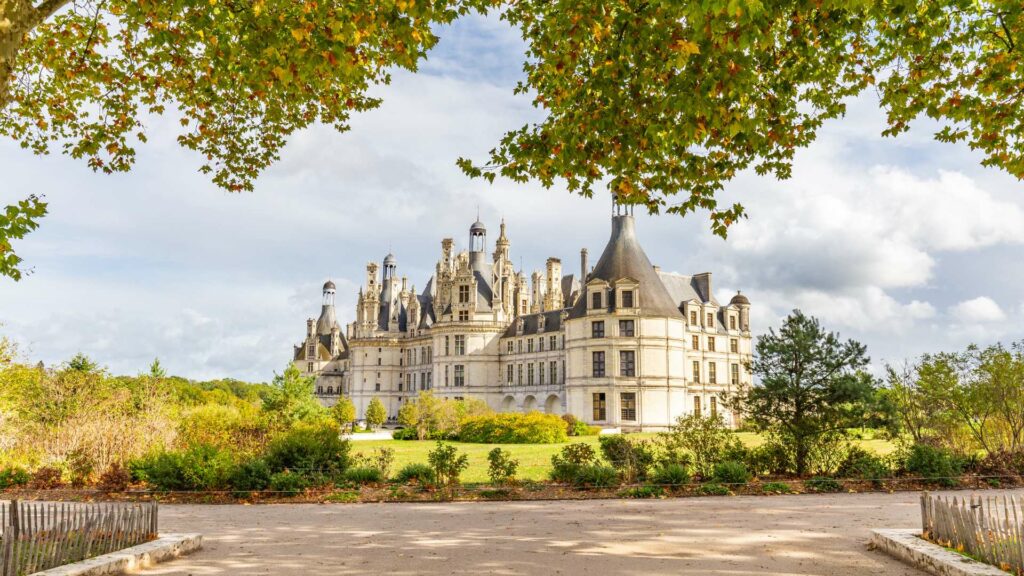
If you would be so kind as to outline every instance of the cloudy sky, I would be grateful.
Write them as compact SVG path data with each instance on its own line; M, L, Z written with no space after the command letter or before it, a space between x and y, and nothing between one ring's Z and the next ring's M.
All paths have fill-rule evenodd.
M141 148L136 169L129 174L98 176L79 162L57 155L37 158L6 141L0 143L0 206L33 192L46 195L51 211L39 230L15 246L35 272L18 283L0 279L0 332L18 341L26 355L53 364L82 350L117 373L140 373L157 356L173 374L196 378L229 377L264 381L283 369L304 332L305 318L319 313L320 285L329 277L338 283L340 318L350 322L366 263L394 251L401 272L422 289L447 235L464 247L478 208L494 239L500 218L505 217L514 255L529 270L542 267L546 256L562 257L569 272L577 269L579 248L588 247L595 262L609 234L610 199L587 200L533 185L468 181L453 164L459 155L482 159L502 133L538 117L528 98L511 95L520 73L522 45L514 31L495 19L471 18L439 31L443 39L418 75L398 73L392 85L379 89L384 106L354 119L352 131L342 134L320 127L295 135L278 163L260 179L253 194L226 194L197 173L198 158L176 146L174 118L150 121L150 144ZM746 173L730 184L723 198L745 202L751 218L736 225L727 241L709 234L706 217L637 216L639 236L654 264L684 274L711 270L718 299L725 300L738 288L751 297L755 332L763 332L795 307L820 317L827 327L866 343L876 366L931 351L1024 338L1024 193L1021 183L999 171L983 168L968 147L935 143L925 121L897 140L880 137L884 120L871 93L850 102L846 118L828 123L817 143L797 156L792 179L782 182Z

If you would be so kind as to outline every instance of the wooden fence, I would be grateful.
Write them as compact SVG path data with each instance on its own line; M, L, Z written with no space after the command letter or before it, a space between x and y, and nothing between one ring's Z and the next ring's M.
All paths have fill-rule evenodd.
M155 539L158 531L157 503L32 503L13 500L8 502L0 501L0 576L21 576L123 549Z
M969 555L977 559L1015 574L1024 575L1024 511L1023 502L1015 496L970 497L966 498L932 496L926 492L921 495L923 538Z

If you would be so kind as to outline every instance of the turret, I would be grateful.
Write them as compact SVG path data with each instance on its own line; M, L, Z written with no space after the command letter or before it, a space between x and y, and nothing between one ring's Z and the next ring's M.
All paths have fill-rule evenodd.
M559 258L549 257L546 262L546 267L545 290L543 300L543 308L545 311L556 310L563 307L564 300L561 286L562 274L561 262Z

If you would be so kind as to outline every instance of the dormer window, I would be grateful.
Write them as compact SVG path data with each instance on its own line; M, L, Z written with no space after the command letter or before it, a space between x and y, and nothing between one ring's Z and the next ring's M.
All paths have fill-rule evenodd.
M621 294L621 308L634 308L634 294L633 290L623 290Z
M524 327L524 321L522 317L516 319L516 330L518 334L522 334ZM522 352L521 340L519 346L519 351Z
M736 330L736 318L734 315L730 315L729 318L729 329L732 330Z
M602 297L602 292L593 292L591 296L591 308L595 310L603 308Z
M538 318L538 332L543 332L545 327L546 319L545 315L541 314Z
M469 289L470 287L466 285L461 285L463 286L459 286L459 303L468 303L469 301L470 290Z
M690 311L690 315L689 316L691 325L696 325L698 324L698 320L697 313L696 311Z
M711 328L715 327L714 326L714 314L710 312L706 314L706 327Z

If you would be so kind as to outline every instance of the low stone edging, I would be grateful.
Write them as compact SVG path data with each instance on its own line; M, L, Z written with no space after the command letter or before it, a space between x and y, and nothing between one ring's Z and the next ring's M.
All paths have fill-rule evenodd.
M908 564L938 576L1006 576L1007 572L1001 570L994 566L979 562L921 538L919 529L874 529L870 541L872 546Z
M99 556L75 563L35 573L33 576L90 576L120 574L141 569L191 553L202 547L202 534L162 534L156 540L115 552Z

